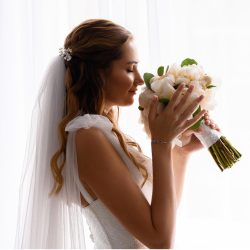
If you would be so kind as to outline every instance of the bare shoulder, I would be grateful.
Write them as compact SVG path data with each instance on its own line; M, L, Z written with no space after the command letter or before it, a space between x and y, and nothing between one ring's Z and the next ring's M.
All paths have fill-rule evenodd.
M75 139L76 141L76 149L78 165L80 178L88 184L91 182L92 178L97 178L96 173L100 174L104 174L111 171L110 176L116 172L112 171L113 165L109 163L114 160L116 167L120 168L120 171L124 172L128 172L128 168L124 165L116 151L112 145L101 130L97 128L91 128L87 129L81 129L77 131Z
M147 246L151 246L152 241L154 241L155 233L153 228L151 219L150 206L141 190L133 179L131 174L119 155L101 130L94 128L89 129L80 129L76 134L76 144L77 160L79 172L79 176L82 183L86 183L93 191L98 199L100 199L109 209L132 234Z
M90 128L86 129L84 128L80 128L82 129L77 130L76 135L76 142L79 143L83 143L88 139L97 140L105 137L104 136L103 132L100 129L93 127Z

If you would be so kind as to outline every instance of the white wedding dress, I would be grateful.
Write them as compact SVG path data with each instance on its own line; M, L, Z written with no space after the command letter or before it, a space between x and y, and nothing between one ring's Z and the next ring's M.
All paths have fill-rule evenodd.
M78 174L75 150L75 133L78 129L94 127L100 129L111 143L118 153L128 168L132 177L138 186L142 183L143 177L130 159L125 153L120 145L118 140L111 130L112 130L112 124L107 117L99 115L93 115L85 114L87 115L77 117L68 123L65 130L68 131L67 154L65 167L66 167L65 175L69 174L74 176L74 180L77 187L82 195L89 204L90 205L82 209L84 215L89 226L94 246L94 248L103 249L130 249L147 248L129 232L99 199L93 200L81 183ZM152 165L151 160L135 149L131 146L128 150L134 150L141 161L143 161L150 175L152 174ZM149 203L151 205L152 187L151 182L147 181L141 189ZM65 180L67 183L67 176L65 176Z

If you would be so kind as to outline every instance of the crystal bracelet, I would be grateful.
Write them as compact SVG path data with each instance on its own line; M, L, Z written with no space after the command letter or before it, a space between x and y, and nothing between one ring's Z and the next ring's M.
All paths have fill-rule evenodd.
M169 142L168 141L164 141L160 139L152 139L151 142L151 144L168 144Z

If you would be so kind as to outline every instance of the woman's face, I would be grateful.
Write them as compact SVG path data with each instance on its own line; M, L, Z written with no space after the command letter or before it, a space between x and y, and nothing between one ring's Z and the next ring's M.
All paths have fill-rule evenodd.
M138 57L136 49L133 41L134 40L130 39L124 43L122 47L122 58L113 62L110 70L108 76L106 76L106 80L104 88L105 94L105 105L107 109L111 108L113 105L122 106L131 105L134 100L134 96L137 90L137 86L143 84L143 79L142 79L137 67L138 65Z

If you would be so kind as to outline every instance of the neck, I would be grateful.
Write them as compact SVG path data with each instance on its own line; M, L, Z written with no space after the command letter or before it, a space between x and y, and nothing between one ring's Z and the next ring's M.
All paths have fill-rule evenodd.
M105 115L109 113L112 109L113 106L111 105L106 104L104 108L103 112Z

